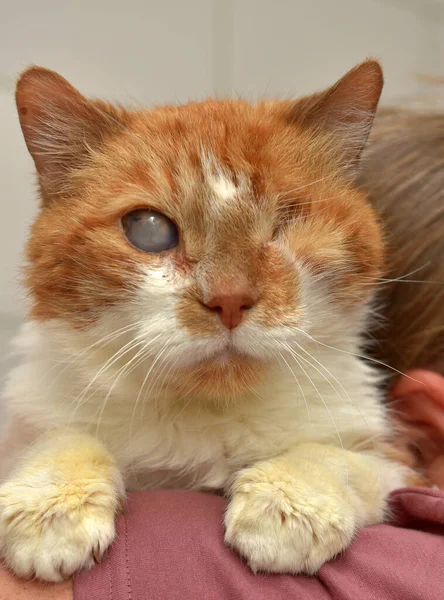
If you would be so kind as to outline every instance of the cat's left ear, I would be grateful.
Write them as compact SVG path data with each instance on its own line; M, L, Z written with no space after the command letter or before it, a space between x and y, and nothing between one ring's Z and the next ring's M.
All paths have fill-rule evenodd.
M115 116L113 106L106 107L103 103L88 100L61 76L50 70L33 66L22 73L17 83L16 92L16 101L20 123L28 149L34 160L38 174L44 202L51 201L68 192L70 173L86 164L91 153L99 148L109 136L122 130L123 126Z
M324 91L301 99L294 104L291 115L292 120L300 125L328 131L337 138L338 151L340 156L340 161L349 175L354 176L359 164L359 160L370 132L383 86L383 74L380 64L375 60L369 59L355 67L343 76L336 84Z

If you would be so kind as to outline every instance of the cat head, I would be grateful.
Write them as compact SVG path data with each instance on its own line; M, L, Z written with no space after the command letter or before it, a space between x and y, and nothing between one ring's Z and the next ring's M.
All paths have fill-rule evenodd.
M169 372L164 384L184 394L194 393L217 397L238 395L261 379L268 367L304 341L304 335L315 334L327 341L359 331L371 290L381 266L382 248L379 226L364 194L354 186L354 179L382 89L382 73L378 63L370 59L349 72L330 89L294 102L269 101L253 104L237 100L213 100L145 110L130 110L86 98L56 73L37 67L27 69L18 80L16 96L19 116L26 143L36 165L42 206L31 232L27 250L26 284L32 297L31 319L56 322L71 331L86 331L101 337L123 330L121 346L138 353L155 378L156 364Z

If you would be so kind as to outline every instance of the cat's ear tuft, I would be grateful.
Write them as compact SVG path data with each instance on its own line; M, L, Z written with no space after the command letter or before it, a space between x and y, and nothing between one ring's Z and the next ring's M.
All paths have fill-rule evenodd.
M108 135L122 127L120 123L97 105L83 96L61 76L50 70L38 67L29 67L19 78L16 88L16 103L21 126L28 149L34 160L38 174L44 198L49 199L68 192L69 173L85 164L90 152L98 147Z
M368 59L348 72L331 87L324 91L301 99L294 104L291 115L293 121L302 125L324 129L336 136L341 154L341 160L349 174L354 175L358 167L360 157L371 129L383 86L383 74L379 61Z

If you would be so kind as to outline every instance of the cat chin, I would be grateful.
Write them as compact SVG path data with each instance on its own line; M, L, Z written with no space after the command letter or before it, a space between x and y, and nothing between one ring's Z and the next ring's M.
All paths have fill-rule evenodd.
M269 346L265 346L259 343L255 348L248 344L243 344L230 341L225 344L217 344L215 348L210 350L206 350L204 355L199 357L198 352L192 360L188 364L193 368L205 365L209 368L230 370L236 367L236 365L244 365L250 363L267 364L276 362L276 355Z
M240 355L234 351L228 348L215 354L211 359L206 359L210 361L208 362L213 362L216 367L221 366L229 366L229 363L236 359Z
M249 365L258 364L266 362L247 352L240 350L233 346L228 345L216 350L212 353L200 358L196 358L194 363L189 364L187 368L209 371L213 370L218 373L222 371L233 374Z
M212 357L205 359L191 367L181 368L171 375L168 385L168 389L183 396L204 397L209 400L213 400L217 402L221 399L226 400L242 396L259 386L269 369L267 363L236 353L227 350Z

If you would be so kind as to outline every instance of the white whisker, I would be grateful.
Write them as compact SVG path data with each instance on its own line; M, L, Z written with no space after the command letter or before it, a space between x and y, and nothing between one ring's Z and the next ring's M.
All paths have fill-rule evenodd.
M306 332L298 328L294 328L299 332L308 338L315 343L335 351L342 353L375 363L385 367L399 374L404 376L413 381L417 383L422 383L403 372L383 362L368 356L355 353L329 345L316 339L312 336Z
M338 428L336 422L330 409L324 399L318 388L308 373L299 361L300 356L298 359L293 353L293 357L314 388L318 396L323 404L329 415L336 432L340 444L342 449L344 449L343 441Z
M311 423L311 418L310 414L309 407L305 393L297 377L291 368L289 364L281 352L279 352L279 354L281 358L287 366L296 382L303 398L306 407L309 423Z

